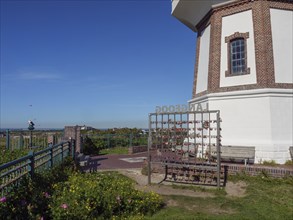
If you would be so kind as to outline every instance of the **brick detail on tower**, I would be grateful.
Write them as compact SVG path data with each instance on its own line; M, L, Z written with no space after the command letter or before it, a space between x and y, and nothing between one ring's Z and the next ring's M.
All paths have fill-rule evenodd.
M212 9L197 26L200 34L202 30L204 30L207 24L211 24L211 30L208 73L208 90L196 94L196 89L198 70L200 39L201 37L199 33L197 40L196 61L193 85L193 92L192 97L195 98L206 94L213 93L233 91L267 88L284 88L293 89L293 83L275 83L274 65L273 46L271 27L270 8L289 10L293 10L293 6L292 1L288 0L279 1L267 0L241 0L243 1L231 2L230 4L220 7ZM220 87L220 76L221 54L222 21L222 17L246 11L248 10L252 10L254 35L255 51L256 71L257 83L253 84L237 86Z

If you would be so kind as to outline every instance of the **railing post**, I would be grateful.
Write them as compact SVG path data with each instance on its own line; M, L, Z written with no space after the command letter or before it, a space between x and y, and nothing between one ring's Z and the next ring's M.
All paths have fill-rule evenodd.
M107 134L107 147L110 148L110 134Z
M49 164L50 168L53 168L53 145L51 144L49 151L50 149L50 157Z
M70 143L71 149L71 155L74 161L75 159L75 140L73 139L72 138Z
M28 168L31 179L32 178L34 177L35 167L35 163L34 152L32 151L30 151L28 155L30 156L29 161Z
M9 150L10 146L10 131L8 128L6 131L6 149Z
M133 135L131 132L129 139L130 137L129 147L132 147L132 143Z
M71 156L72 158L72 138L70 137L69 136L68 147L69 145L68 150L68 155L66 156Z
M19 149L23 149L24 143L23 136L24 135L20 134L19 143Z
M32 150L33 145L32 138L32 130L30 130L30 139L29 146Z
M61 147L61 162L63 162L64 154L63 150L64 152L64 146L62 142Z

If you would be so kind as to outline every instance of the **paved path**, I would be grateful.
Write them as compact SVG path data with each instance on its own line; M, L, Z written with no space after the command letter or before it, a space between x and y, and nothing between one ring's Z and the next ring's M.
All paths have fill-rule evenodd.
M143 153L139 153L131 155L103 155L95 156L91 157L91 159L88 166L84 167L83 170L86 171L93 171L107 169L119 169L138 168L142 168L143 164L147 158L147 152Z

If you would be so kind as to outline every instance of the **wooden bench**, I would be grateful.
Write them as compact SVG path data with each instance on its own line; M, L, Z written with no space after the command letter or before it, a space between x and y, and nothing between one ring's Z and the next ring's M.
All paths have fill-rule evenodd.
M250 164L254 163L255 157L255 147L241 146L222 146L221 149L221 161L230 162L245 163ZM216 150L217 152L216 147L212 146L211 149L212 158L217 159Z

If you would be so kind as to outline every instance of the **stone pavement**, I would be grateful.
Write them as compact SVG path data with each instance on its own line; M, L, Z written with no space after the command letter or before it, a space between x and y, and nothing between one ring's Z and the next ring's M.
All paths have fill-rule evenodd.
M90 172L88 171L93 171L109 169L123 169L138 168L142 168L143 164L144 164L146 159L147 159L147 152L143 152L145 153L140 153L129 155L104 155L92 156L90 160L88 165L82 168L85 171Z

